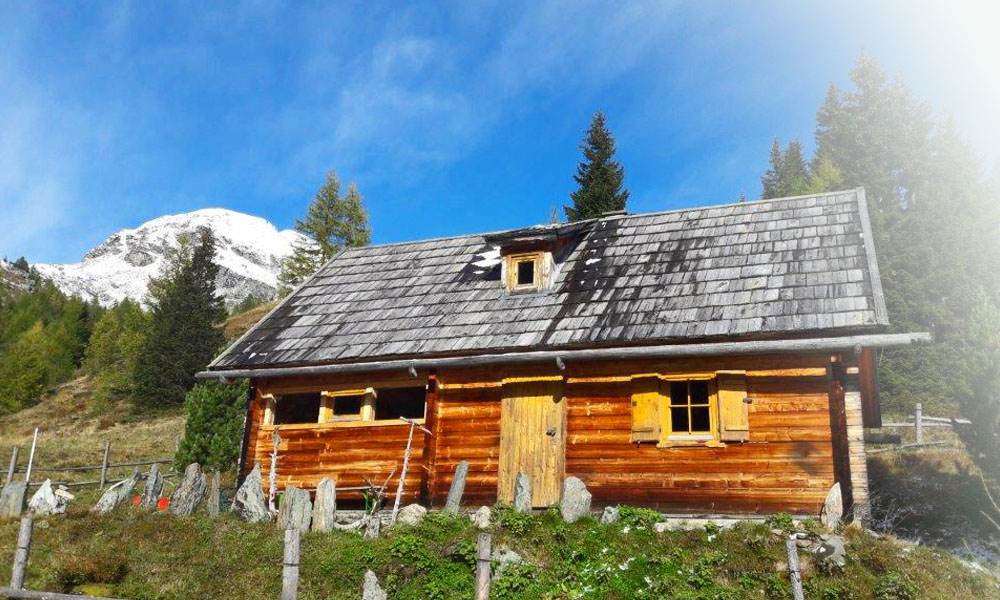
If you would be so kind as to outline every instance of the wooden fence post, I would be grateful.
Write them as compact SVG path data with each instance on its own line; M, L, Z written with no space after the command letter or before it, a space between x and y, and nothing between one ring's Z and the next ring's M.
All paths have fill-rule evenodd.
M792 535L786 540L786 549L789 572L793 596L794 600L804 600L802 584L802 579L799 566L799 560L796 541L796 536Z
M39 430L37 427L34 430L33 439L29 454L29 458L28 465L26 471L25 479L26 489L27 489L30 479L36 447Z
M17 542L12 569L10 587L19 590L23 588L31 540L33 524L33 512L29 511L27 516L22 517L18 534Z
M915 408L915 419L916 443L919 444L923 443L923 424L922 403L916 403Z
M15 446L12 450L11 458L6 480L5 483L9 484L13 479L16 470L19 452L19 447Z
M294 528L285 530L284 535L284 554L282 574L282 585L281 600L297 600L298 582L299 578L300 538L300 534L299 530Z
M107 478L108 464L109 464L110 438L105 443L104 448L99 487L103 492Z
M490 587L491 545L491 537L489 533L480 533L478 537L476 571L476 585L475 600L488 600Z

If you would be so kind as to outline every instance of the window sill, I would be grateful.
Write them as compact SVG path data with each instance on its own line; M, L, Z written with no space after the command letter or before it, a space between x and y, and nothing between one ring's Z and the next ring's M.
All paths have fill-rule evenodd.
M661 441L657 444L657 448L686 447L725 447L726 443L720 442L713 434L707 434L703 435L672 435Z
M368 421L335 421L323 423L305 423L270 425L260 425L260 431L273 431L275 427L280 427L280 431L298 430L350 429L355 428L395 426L408 426L408 424L397 419L392 420ZM424 425L425 419L421 418L412 420L419 425Z

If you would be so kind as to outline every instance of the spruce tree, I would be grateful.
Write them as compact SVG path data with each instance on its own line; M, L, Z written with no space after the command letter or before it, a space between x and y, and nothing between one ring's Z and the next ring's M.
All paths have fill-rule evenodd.
M624 188L624 170L620 163L615 160L615 143L612 133L607 129L605 115L599 111L594 116L585 140L580 146L585 159L579 163L574 178L579 188L570 195L574 206L563 206L569 222L600 217L604 212L625 210L630 191Z
M346 194L341 195L340 190L341 185L334 170L330 172L309 207L305 219L295 221L295 229L309 239L306 243L296 244L292 255L286 260L279 278L286 290L297 285L310 276L343 248L364 246L370 243L371 230L368 224L368 216L363 203L363 198L354 182L349 185Z
M218 325L227 317L223 299L215 293L215 282L219 268L214 262L215 246L214 236L209 229L200 229L193 243L189 236L181 236L179 248L173 252L163 275L150 284L150 326L136 359L135 378L135 393L138 401L148 405L178 405L183 402L186 392L193 386L195 373L205 368L224 342L224 333Z
M770 167L761 177L763 199L786 197L836 190L841 182L840 173L828 158L818 158L810 165L805 159L801 143L797 140L792 140L782 152L778 139L774 138L769 157Z

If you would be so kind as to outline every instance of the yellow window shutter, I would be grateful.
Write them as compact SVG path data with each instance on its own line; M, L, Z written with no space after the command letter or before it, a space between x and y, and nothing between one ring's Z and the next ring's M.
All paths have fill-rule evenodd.
M719 373L717 381L718 386L720 441L744 442L749 441L749 426L746 379L744 374Z
M660 382L658 377L642 377L632 379L631 413L632 417L632 442L653 441L658 441L660 434L659 407L660 393Z

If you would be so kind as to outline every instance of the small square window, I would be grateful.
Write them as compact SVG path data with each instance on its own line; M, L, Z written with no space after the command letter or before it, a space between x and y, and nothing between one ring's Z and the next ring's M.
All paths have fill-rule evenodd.
M709 382L700 380L676 381L670 383L670 396L671 434L703 434L711 432L711 422Z
M517 262L517 286L531 286L535 285L535 260L525 260Z

